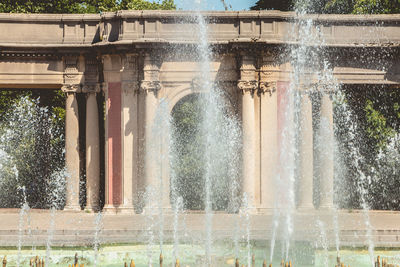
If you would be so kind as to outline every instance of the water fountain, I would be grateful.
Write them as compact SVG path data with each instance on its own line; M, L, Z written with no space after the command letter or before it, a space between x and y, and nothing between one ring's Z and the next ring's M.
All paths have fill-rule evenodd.
M100 30L103 36L96 42L110 44L137 38L135 30L143 24L130 25L136 16L145 21L144 31L149 28L152 42L174 38L175 42L161 48L154 45L151 52L161 56L157 59L143 47L136 48L147 52L132 55L121 47L122 55L104 56L106 112L106 177L106 209L102 212L56 211L65 205L64 190L69 190L63 181L66 171L62 167L49 174L46 190L48 197L42 202L50 209L48 221L44 222L44 215L32 210L23 189L24 200L18 215L18 242L15 249L6 249L8 265L24 266L35 254L44 257L46 266L67 265L76 259L75 252L79 250L79 261L90 266L116 266L134 259L136 266L169 266L239 266L239 262L248 266L290 266L334 266L342 261L353 266L376 266L376 255L383 254L393 263L399 262L398 250L381 252L377 247L373 222L379 221L370 210L368 186L375 177L384 177L386 172L397 173L398 132L380 149L374 170L367 169L358 114L352 110L346 86L342 86L333 54L340 49L330 43L336 20L309 14L309 6L302 1L295 3L296 15L270 12L262 13L209 13L200 11L203 1L196 0L193 12L162 13L155 23L147 13L120 13L103 15ZM11 169L8 160L13 149L4 150L15 133L31 132L36 125L28 123L50 122L47 109L33 107L36 102L21 98L22 105L14 107L16 114L24 114L24 107L38 111L41 119L29 116L20 126L16 120L3 124L0 150L0 170ZM355 190L359 197L360 212L343 212L340 196L334 189L345 184L351 171L358 177ZM45 228L45 247L26 248L35 238L32 229ZM285 27L288 32L281 41L287 46L267 44L282 28L275 28L280 23L289 23ZM130 190L143 195L136 205L138 214L125 202L125 192ZM275 110L268 97L276 96L276 129L270 130L260 122L272 120L268 112ZM265 191L264 164L273 157L277 158L274 171L269 173L269 191ZM192 113L185 125L190 128L190 133L182 133L179 115L184 114L186 108ZM259 148L275 138L277 149L272 153ZM138 183L133 186L125 181L126 173L136 172ZM123 158L115 157L115 146L120 141ZM122 126L122 132L114 132L114 121L119 119ZM174 22L183 30L169 37ZM265 39L252 37L257 31L271 36ZM128 165L126 159L140 158L138 165ZM184 88L176 94L167 92L171 87ZM229 31L239 27L240 31L231 39ZM155 109L151 111L149 95L154 96ZM132 153L127 146L136 144L140 148ZM130 18L116 27L114 22L125 17ZM75 242L84 246L58 248ZM122 109L115 112L114 105L122 102ZM121 85L117 86L115 75L121 75ZM162 27L169 29L164 33L153 33ZM192 184L186 183L182 173L190 177ZM88 77L91 70L88 66L82 73ZM177 67L170 67L174 60L182 64ZM63 234L67 244L58 243ZM249 182L243 177L260 177ZM138 126L149 118L151 124ZM55 129L49 133L56 136L59 130ZM173 15L175 21L164 24ZM266 199L275 199L271 207ZM70 66L67 80L74 71ZM80 99L78 108L86 107ZM187 157L189 150L196 156ZM238 84L244 89L238 94ZM352 220L362 224L354 226ZM131 136L138 138L130 143ZM132 119L137 110L138 118ZM344 22L352 25L350 19ZM105 54L108 48L101 48ZM236 92L230 92L230 85Z

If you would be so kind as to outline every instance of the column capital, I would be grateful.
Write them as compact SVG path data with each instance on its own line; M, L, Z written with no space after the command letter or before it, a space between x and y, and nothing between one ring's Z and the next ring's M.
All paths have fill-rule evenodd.
M127 94L131 94L131 93L135 94L139 93L139 87L140 89L139 82L137 81L122 81L122 82L121 86L124 93Z
M242 93L243 94L247 93L247 92L252 94L257 90L258 86L258 81L254 80L239 80L237 85L239 89Z
M94 84L84 84L82 87L82 93L99 93L101 90L101 85L98 83Z
M146 93L152 92L156 93L161 89L161 85L160 81L149 81L145 80L141 82L140 89L141 90Z
M262 94L269 93L270 96L275 92L277 91L277 82L275 81L271 81L269 82L260 82L259 85L259 91L258 89L259 94Z
M79 84L64 84L61 88L61 90L65 93L80 93L81 91L81 85Z

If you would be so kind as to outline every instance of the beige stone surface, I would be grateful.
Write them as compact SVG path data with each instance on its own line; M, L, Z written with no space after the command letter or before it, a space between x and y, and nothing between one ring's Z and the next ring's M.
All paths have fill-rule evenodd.
M65 127L66 131L65 136L66 149L65 158L67 175L66 178L66 204L65 209L74 210L80 210L79 201L79 174L80 167L79 146L79 128L78 105L76 97L76 93L70 92L67 95L66 104Z
M303 91L301 94L299 121L300 132L299 141L299 169L298 176L299 174L298 193L298 209L313 209L313 168L314 164L313 147L313 137L312 114L312 103L310 97L307 92Z
M141 215L107 214L102 214L101 224L96 225L96 214L79 212L63 211L56 211L55 224L52 246L92 245L97 231L102 244L117 243L148 242L146 230L148 226L146 217ZM319 220L324 223L330 247L335 245L334 229L332 213L314 211L312 212L296 212L292 213L293 229L293 240L307 240L313 242L319 238L320 233L315 221ZM369 211L368 214L370 218L372 227L372 238L376 247L400 247L400 232L398 228L398 222L400 218L399 212L381 211ZM358 246L366 246L368 242L366 236L366 228L362 211L338 211L338 218L341 246L353 245ZM52 222L50 210L32 210L29 212L30 218L30 224L27 223L27 217L23 218L24 225L22 231L23 245L45 245L47 240L49 227ZM2 209L0 215L0 245L5 246L17 246L19 237L19 209ZM232 233L235 228L236 219L240 219L238 214L214 214L212 219L213 241L232 238ZM179 216L179 222L185 220L185 226L179 224L179 230L189 232L188 240L196 240L201 242L205 236L205 214L183 214ZM272 235L273 214L250 215L251 233L251 238L257 240L269 240ZM173 214L164 214L164 241L171 242L173 235Z

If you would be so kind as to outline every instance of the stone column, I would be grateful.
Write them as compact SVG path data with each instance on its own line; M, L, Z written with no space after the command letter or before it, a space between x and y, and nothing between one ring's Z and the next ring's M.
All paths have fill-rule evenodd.
M63 85L62 90L67 94L66 104L65 127L65 156L67 173L66 182L66 204L64 208L66 210L80 210L79 197L80 162L79 151L79 125L78 104L76 95L80 90L80 85L75 84L73 85Z
M157 171L162 168L156 164L163 164L160 162L156 162L156 154L162 151L156 152L155 144L160 140L154 140L153 133L153 127L158 105L158 94L161 87L159 79L159 63L155 57L147 53L144 58L144 66L143 70L144 74L144 79L141 83L141 90L145 95L145 165L145 180L144 185L146 190L151 189L153 194L157 194L158 185L157 176Z
M333 188L334 166L334 143L333 120L333 110L332 101L330 97L329 92L322 92L320 111L321 115L319 128L320 142L319 146L320 166L321 191L320 198L320 209L328 209L333 208Z
M122 67L121 78L122 82L121 86L122 90L121 128L123 129L121 138L122 142L122 164L123 196L123 202L120 208L121 212L130 213L134 213L134 194L136 194L138 173L138 126L138 106L137 102L139 87L138 54L126 54L122 56Z
M298 209L313 209L313 138L312 115L312 103L309 94L305 91L301 91L300 94L301 99L300 106L300 115L299 117L300 121L299 146L299 154L300 158L299 171L299 186Z
M121 138L122 142L122 149L123 193L123 202L120 208L121 212L127 212L134 213L134 208L133 202L134 196L134 188L136 188L137 182L137 159L136 155L137 151L137 104L138 82L134 81L128 82L122 82L122 107L121 113L122 115L121 126L123 130Z
M261 109L261 184L261 209L265 210L265 212L271 212L275 205L275 181L277 174L278 154L279 156L278 147L278 102L276 88L278 83L274 82L262 82L260 85Z
M242 191L247 195L249 203L249 207L256 208L255 197L256 191L255 184L255 156L256 150L255 143L256 145L255 124L255 111L254 94L258 86L258 82L255 78L255 61L254 57L244 55L242 56L241 75L241 79L238 83L238 87L242 94L242 124L243 146L242 159L243 157L242 170Z
M99 85L85 85L82 90L86 95L86 209L96 211L100 210L99 209L100 178L100 150L99 127L99 119L97 98L96 96L100 89Z
M120 54L113 54L109 55L103 55L104 79L103 89L105 93L106 104L105 125L105 205L103 209L106 212L118 212L118 208L121 206L123 199L122 162L122 141L121 139L123 131L121 128L121 99L122 95L121 90L121 73L122 69L121 58Z
M277 176L279 151L278 138L279 131L278 126L278 94L277 90L280 73L279 56L279 52L271 49L264 52L262 56L262 63L260 67L260 80L259 91L261 102L261 148L261 202L260 211L268 213L272 213L275 206L276 190L276 186L275 182Z

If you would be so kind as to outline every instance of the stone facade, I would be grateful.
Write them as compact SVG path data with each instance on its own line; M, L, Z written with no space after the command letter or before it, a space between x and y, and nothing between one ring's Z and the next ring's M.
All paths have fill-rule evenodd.
M159 99L168 99L170 112L179 100L188 95L199 91L199 63L191 48L196 44L196 18L191 12L177 11L122 11L100 15L46 15L0 14L0 32L3 37L0 41L0 88L18 88L61 89L66 95L66 163L69 174L67 178L67 209L79 210L79 171L81 162L79 151L79 113L86 114L86 150L87 209L98 211L99 207L100 165L100 137L103 130L105 137L105 212L134 213L134 201L142 188L154 184L153 162L144 156ZM257 212L267 212L274 208L274 187L272 178L277 169L279 138L284 110L284 92L289 88L291 68L284 48L299 41L293 23L298 19L294 13L274 11L260 12L205 12L204 15L209 22L209 43L215 51L211 60L211 78L223 88L241 116L243 136L243 162L242 191L248 194ZM364 64L362 58L371 55L370 51L381 51L389 55L397 55L400 42L400 15L355 16L351 15L321 15L312 17L324 36L326 50L336 57L332 62L336 79L342 84L368 84L399 85L400 64L395 56L383 58L371 58L370 65ZM301 116L304 127L300 134L300 177L298 209L313 210L313 160L312 101L306 91L302 89ZM324 179L322 187L321 208L332 208L333 168L333 155L326 153L320 156ZM332 129L333 120L332 101L327 92L321 95L321 119ZM105 129L99 128L98 94L103 94L106 102ZM77 94L86 94L86 110L78 110ZM169 193L167 189L163 196L164 207L169 208ZM169 183L169 174L165 173L165 186Z

